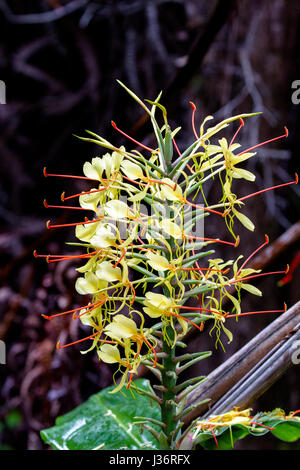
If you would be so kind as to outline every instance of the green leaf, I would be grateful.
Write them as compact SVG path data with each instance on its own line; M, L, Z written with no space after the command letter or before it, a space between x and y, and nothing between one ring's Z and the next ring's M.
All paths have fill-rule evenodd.
M92 396L84 403L65 415L58 418L54 427L41 431L41 436L44 442L57 450L89 450L97 448L108 450L125 448L130 450L143 449L158 449L159 445L151 433L134 424L134 417L143 415L157 420L161 419L159 406L147 397L136 392L126 391L113 395L108 393L116 387L112 386L107 388ZM138 379L132 383L147 391L152 391L149 380L144 379ZM160 431L160 427L152 427Z
M209 429L203 429L197 436L195 440L195 445L199 445L208 450L217 449L216 440L218 443L218 448L221 450L225 450L232 449L236 441L245 437L250 434L256 436L262 436L269 432L270 432L276 437L285 442L294 442L300 439L300 422L299 418L287 418L281 410L274 410L273 412L267 413L260 413L254 417L252 421L256 423L250 427L242 424L234 424L221 427L220 428L214 427L214 433Z

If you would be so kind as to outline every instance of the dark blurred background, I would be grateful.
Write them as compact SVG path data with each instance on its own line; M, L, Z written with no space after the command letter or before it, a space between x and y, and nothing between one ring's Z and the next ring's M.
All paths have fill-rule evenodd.
M123 129L147 143L151 143L153 137L141 110L116 82L119 78L142 98L154 99L163 89L162 103L167 106L172 127L183 126L177 142L181 149L192 142L190 99L197 105L197 125L208 115L213 115L216 121L235 114L262 111L262 116L249 119L238 137L244 148L282 134L285 124L289 129L289 137L262 148L247 168L257 173L256 184L240 183L236 186L243 195L259 189L292 180L298 167L300 106L292 102L292 83L300 77L300 6L298 0L242 0L238 1L188 0L34 0L23 2L16 0L0 0L0 79L6 83L6 104L0 104L0 222L0 252L1 274L0 303L0 339L6 342L7 364L0 366L0 449L44 449L38 431L53 425L56 416L67 412L112 381L112 368L98 361L95 354L81 355L80 344L57 352L56 343L59 338L64 343L77 340L85 335L84 327L66 316L49 322L41 316L81 305L82 299L74 292L75 264L69 261L49 265L31 255L35 248L41 253L61 253L65 251L65 241L74 240L73 230L46 230L45 221L50 218L65 223L75 221L73 214L45 209L42 202L45 197L53 204L60 204L60 192L76 193L86 187L81 183L43 178L43 166L50 172L81 174L83 163L102 152L93 145L79 141L72 134L83 135L85 128L99 133L119 147L125 141L110 125L112 118ZM247 255L262 243L266 232L274 240L300 220L300 187L291 186L250 200L244 212L257 224L255 234L238 227L242 240L238 252ZM214 355L202 363L197 372L208 373L265 327L275 316L252 316L232 326L235 339L225 352L214 348L215 338L208 335L209 327L191 339L190 349L214 349ZM263 299L245 294L243 311L281 308L285 300L289 307L299 299L300 269L296 269L291 282L281 288L276 286L277 278L263 278L255 284L265 293ZM278 406L288 411L300 408L299 389L299 366L295 366L253 405L254 410L270 410ZM299 444L286 445L269 436L241 441L237 449L299 449ZM284 269L297 255L300 246L294 240L270 265L271 270ZM205 226L206 236L230 237L212 216ZM225 259L237 253L221 249L216 252ZM215 196L213 183L207 190L209 199ZM231 136L237 127L231 126L227 137Z

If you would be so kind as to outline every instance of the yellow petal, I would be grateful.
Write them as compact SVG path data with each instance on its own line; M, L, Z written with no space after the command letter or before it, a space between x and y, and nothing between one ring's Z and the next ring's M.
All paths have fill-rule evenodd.
M121 165L123 172L127 177L133 180L140 179L142 179L144 175L142 169L136 164L128 160L124 160Z
M151 252L147 252L146 255L149 261L148 262L149 265L154 269L158 271L165 271L169 269L169 262L167 259L160 255L155 254Z
M91 164L90 162L86 162L83 167L83 173L84 173L86 177L93 179L100 180L102 176L103 170L104 169L103 164L100 158L99 157L95 157L96 158L93 158Z
M97 228L95 235L90 239L90 242L94 247L99 248L106 248L115 244L116 239L116 235L114 234L109 226L101 225L100 224Z
M233 178L242 179L240 178L245 179L249 181L255 181L255 177L256 178L254 174L246 170L238 168L235 168L232 172L231 174Z
M112 363L116 363L120 362L121 358L120 357L120 353L117 346L116 346L109 344L103 344L98 352L98 355L100 359L104 362L112 364Z
M114 219L119 219L126 218L129 214L129 208L125 202L118 200L111 200L105 205L104 209L108 216Z
M137 327L134 321L124 315L120 314L115 316L113 322L106 326L104 330L107 335L110 336L118 338L129 338L137 334Z
M160 190L161 188L161 192L165 198L171 201L177 201L182 199L182 191L181 187L177 184L174 190L175 182L168 178L163 178L161 181L168 184L162 184Z
M88 294L92 294L98 291L99 289L98 284L99 286L99 280L94 273L87 272L84 277L79 277L76 282L75 284L75 288L78 293L83 295Z
M97 191L96 189L91 189L92 193L90 194L84 194L79 197L79 203L82 208L91 209L95 211L96 211L97 207L102 196L102 192Z
M95 273L98 278L109 282L114 281L121 281L122 277L121 269L118 267L114 268L112 264L108 261L104 261L100 264L99 264L97 269Z
M248 217L241 213L235 210L233 212L234 214L238 219L248 230L253 231L254 231L255 227L251 220Z
M160 223L161 228L169 235L174 238L177 239L181 238L182 236L182 231L180 227L176 224L172 222L168 219L163 219Z
M98 222L95 222L95 223L79 225L76 226L75 233L76 237L80 240L84 241L89 242L91 238L95 233L98 225Z

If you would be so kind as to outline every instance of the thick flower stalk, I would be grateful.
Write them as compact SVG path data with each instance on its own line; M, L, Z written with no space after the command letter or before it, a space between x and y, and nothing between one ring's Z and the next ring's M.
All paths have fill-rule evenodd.
M100 360L117 366L114 393L126 387L144 394L133 382L141 364L149 368L162 383L156 387L156 392L147 394L161 406L161 433L152 430L160 442L162 448L174 448L176 439L180 433L182 415L191 410L184 410L186 394L199 384L199 377L178 383L179 374L197 362L209 356L211 352L177 355L177 349L185 346L182 340L190 328L195 328L201 333L205 322L211 321L216 334L216 342L221 344L224 336L231 343L230 319L261 312L241 312L241 298L243 290L261 296L261 291L251 284L252 280L267 274L286 274L288 269L264 274L248 267L249 260L268 243L268 238L246 259L237 254L236 260L225 260L214 257L214 244L227 244L238 250L239 238L235 229L241 224L253 232L254 224L243 212L244 201L276 187L268 188L240 197L233 192L235 180L255 181L255 175L242 167L245 161L256 156L254 150L262 145L287 136L286 128L283 135L242 151L236 139L245 119L254 115L247 114L231 117L209 128L206 123L213 117L206 118L197 132L195 122L195 107L192 102L192 125L196 140L181 153L174 138L180 129L170 130L166 110L159 102L160 96L148 106L122 84L121 84L149 115L157 141L156 148L149 148L127 136L140 150L130 150L116 147L101 137L89 131L90 137L81 139L98 145L110 151L83 164L83 176L51 174L44 170L45 177L61 177L81 179L89 183L90 188L78 194L62 194L61 201L78 201L78 206L50 205L44 200L45 207L58 207L84 211L86 216L77 222L63 225L47 224L48 229L74 226L77 242L72 244L83 248L82 255L34 255L46 258L49 263L71 259L84 263L76 269L80 273L75 286L77 292L88 299L86 306L45 317L49 319L67 314L91 328L91 334L73 343L57 346L62 349L76 343L89 341L88 351L95 350ZM220 217L228 227L228 239L209 238L195 230L207 217ZM205 194L205 183L211 180L219 187L221 195L218 204L209 204ZM239 125L230 142L218 136L220 132L236 121ZM229 299L229 309L225 311L222 306L225 298ZM156 119L158 113L162 114L163 126L159 125ZM185 305L190 298L197 301L196 306ZM297 184L297 175L295 180L278 186ZM126 136L113 121L113 128ZM203 203L194 203L197 194Z

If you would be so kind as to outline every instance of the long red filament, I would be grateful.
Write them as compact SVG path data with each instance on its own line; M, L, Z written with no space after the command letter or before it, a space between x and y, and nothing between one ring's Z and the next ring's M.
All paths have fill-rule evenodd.
M212 433L214 440L216 444L217 450L221 450L219 448L219 446L216 436L214 432L213 426L210 424L209 423L209 427Z
M100 217L99 219L95 219L91 221L90 220L86 220L82 222L72 223L68 224L54 225L50 225L50 221L51 220L47 221L46 225L48 229L52 228L56 228L67 227L81 225L85 225L98 222L102 220Z
M294 181L285 183L271 187L252 193L236 200L236 202L245 200L254 196L261 194L265 192L286 186L296 184L298 183L298 175L296 172L295 176L295 180Z
M195 307L183 306L178 305L174 307L177 307L175 308L190 310L197 310L206 311L217 314L219 314L221 313L216 310L213 310L205 308L201 307L203 306L197 307Z
M264 276L278 274L284 274L288 272L288 269L284 271L277 271L265 273L255 274L251 276L246 277L238 279L233 280L235 281L230 281L229 284L234 284L239 282L243 282L247 280L253 279Z
M191 101L189 103L191 106L193 110L192 115L192 126L193 132L197 140L199 139L199 137L196 131L195 124L195 116L196 108L195 104Z
M251 259L265 246L269 243L269 239L267 235L265 235L265 242L260 246L246 259L237 272L236 275L237 276L239 275L241 271L249 261Z
M237 155L239 156L243 154L251 151L257 148L272 142L283 138L287 138L288 136L288 130L285 126L284 128L285 130L285 134L282 135L268 140L258 144L250 148L249 148L238 154Z
M286 284L291 281L293 274L300 262L300 252L298 252L298 253L292 262L289 270L286 274L278 283L279 286L282 286Z
M86 309L84 312L78 315L74 313L73 316L73 320L75 320L88 313L89 313L94 310L100 307L105 303L106 303L107 299L108 298L104 298L103 300L98 303L99 304L95 306L90 309Z
M144 340L149 347L152 351L154 355L155 358L153 367L156 367L157 363L157 354L154 348L148 340L144 337L143 338Z
M51 205L48 204L45 198L44 200L44 207L47 208L52 208L63 209L67 210L67 209L91 211L95 211L92 209L79 207L69 206Z
M178 269L180 269L182 271L203 271L216 272L227 273L229 270L229 268L225 269L227 270L222 270L207 268L199 268L201 267L193 268L183 268L179 267Z
M249 424L252 425L256 425L266 428L270 430L274 430L276 428L272 427L269 427L260 423L258 423L253 421Z
M100 182L98 181L100 180L87 177L74 175L54 174L47 173L46 167L44 167L43 173L45 177L59 177L66 178L81 179L91 181L95 181Z
M236 247L237 247L239 243L239 239L237 236L237 240L235 243L221 240L217 239L201 237L192 236L190 235L185 235L184 233L184 237L191 239L201 240L206 241L210 241L225 244L230 245Z
M223 213L220 212L215 210L204 207L202 205L198 205L190 202L191 201L184 200L184 204L187 204L194 207L202 209L203 211L212 212L210 213L215 213L215 214L223 216Z
M155 152L155 150L148 147L134 139L123 131L119 129L114 121L111 121L111 123L114 129L118 131L120 133L127 138L132 141L139 146L151 152L151 153Z
M190 320L184 317L183 317L180 315L173 312L167 312L169 315L176 316L176 317L181 319L191 324L201 331L202 331L201 327L200 327L196 324Z
M60 341L58 341L57 345L57 349L62 349L76 344L80 343L89 339L91 339L100 334L101 334L102 330L99 331L89 336L76 341L71 343L65 344L67 345L60 346ZM106 343L112 344L116 344L116 342L115 341L101 340L101 342Z
M236 138L241 129L244 125L244 122L242 118L240 118L239 117L240 125L234 135L229 145L229 148L234 142L234 141Z
M276 310L262 311L244 312L246 313L235 314L225 315L226 318L241 317L239 316L253 315L267 313L285 313L287 308L285 304L285 308L281 310Z
M127 252L125 248L122 248L123 253L122 254L120 258L118 260L113 267L114 268L116 268L118 265L122 260L126 254L126 252Z
M49 320L53 318L65 315L70 313L74 313L75 312L83 309L88 308L95 306L97 306L94 308L97 308L100 301L97 301L93 303L86 306L80 307L71 310L65 311L57 314L51 315L53 316L49 316L42 314L42 315L45 319Z
M95 189L84 192L79 193L69 196L65 197L65 193L63 192L61 196L61 199L63 202L67 200L82 196L82 195L86 195L93 194L99 192L101 192L108 189L108 186L106 186L104 187L99 189Z

